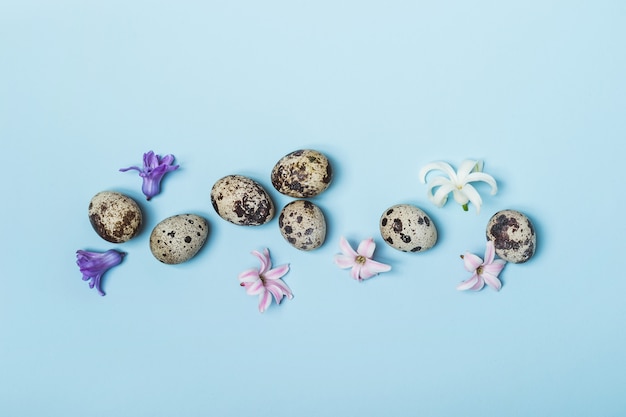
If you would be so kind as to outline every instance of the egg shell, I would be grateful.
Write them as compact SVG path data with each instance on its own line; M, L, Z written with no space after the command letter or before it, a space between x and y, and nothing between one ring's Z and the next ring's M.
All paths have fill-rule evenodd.
M229 222L237 225L254 226L262 225L268 222L274 217L275 211L275 206L270 196L267 192L259 183L248 177L240 175L228 175L218 180L213 186L211 192L211 202L214 209L221 218Z
M315 150L307 149L294 151L286 155L277 162L272 171L271 176L271 182L276 190L285 195L297 198L307 198L316 196L328 188L332 180L332 167L327 157L323 154Z
M536 234L534 226L528 217L524 214L515 210L507 209L495 213L488 222L486 233L487 240L494 242L495 251L498 256L507 262L516 263L523 263L527 261L534 255L536 248Z
M294 247L300 250L309 251L318 248L324 243L326 235L326 223L325 218L321 209L310 201L304 200L297 200L289 203L283 208L279 216L279 225L282 236Z
M143 217L142 212L138 204L131 197L118 192L104 191L97 194L91 199L88 210L88 216L91 224L98 235L108 242L117 243L122 243L127 241L137 235L141 227Z
M209 225L206 219L200 216L193 214L180 214L166 218L156 225L152 231L150 238L150 249L155 258L166 264L180 264L194 257L203 246L207 239L209 231Z
M383 239L387 244L396 249L405 252L422 252L433 247L437 240L437 231L433 221L423 210L415 206L408 204L398 204L387 209L382 215L380 219L380 232Z

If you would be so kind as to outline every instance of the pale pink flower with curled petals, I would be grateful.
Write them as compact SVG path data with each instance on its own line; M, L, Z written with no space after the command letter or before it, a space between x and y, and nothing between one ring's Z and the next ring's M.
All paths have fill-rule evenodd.
M476 291L480 290L484 287L485 283L496 291L500 290L502 286L501 282L498 278L499 274L505 266L506 261L499 259L495 259L495 248L492 241L488 241L486 246L485 257L484 261L476 255L466 252L466 254L461 256L464 262L464 266L466 270L473 273L470 279L464 281L456 287L459 290L471 290Z
M260 269L249 269L239 274L238 278L242 287L245 287L247 295L259 295L259 310L262 314L269 306L273 297L278 305L285 295L290 299L294 297L291 291L281 278L289 271L289 265L285 264L272 269L272 264L268 249L264 248L263 253L256 251L252 251L252 254L258 258L261 264Z
M379 273L391 270L391 266L375 261L372 258L375 248L375 244L373 238L366 239L361 242L356 251L352 248L346 239L342 236L340 239L340 248L343 253L335 255L334 260L337 265L342 269L351 268L351 277L356 280L361 281L373 277Z

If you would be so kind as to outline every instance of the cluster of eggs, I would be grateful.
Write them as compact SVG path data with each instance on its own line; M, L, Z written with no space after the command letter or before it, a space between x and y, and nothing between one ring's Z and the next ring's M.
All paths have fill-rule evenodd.
M292 152L284 156L276 163L271 172L271 182L275 189L282 194L296 199L283 207L279 215L279 225L281 234L289 244L300 250L308 251L318 248L324 243L326 235L326 221L322 210L308 199L318 195L328 188L333 178L331 163L325 155L315 150L305 149ZM236 225L255 226L266 224L275 217L276 211L274 203L269 193L254 179L240 175L227 175L216 182L211 189L211 203L217 214L223 219Z
M317 196L328 188L333 178L333 171L329 159L317 150L305 149L288 153L276 163L271 172L271 183L279 193L296 199L284 206L277 217L281 234L288 243L299 250L308 251L318 248L324 243L326 235L326 221L322 210L309 199ZM211 190L210 197L213 208L221 218L233 224L243 226L257 226L266 224L275 217L276 209L270 194L254 179L242 175L232 174L223 177L216 181ZM171 216L163 220L153 228L150 238L150 249L155 258L166 264L178 264L193 258L206 242L209 232L209 223L204 217L188 213ZM390 246L402 252L423 252L433 247L437 241L437 229L432 219L422 209L410 204L396 204L384 211L380 218L379 225L381 237ZM132 198L117 192L103 191L94 196L89 205L89 219L96 233L104 239L113 243L125 242L137 235L141 229L143 217L140 207ZM519 263L525 262L535 253L536 241L535 230L530 220L523 213L513 210L503 210L492 216L487 226L487 239L493 241L497 255L508 262Z
M307 199L318 195L329 187L332 179L332 169L328 158L320 152L308 149L291 152L276 163L271 174L272 185L282 194L297 198L282 209L279 216L279 225L281 233L287 242L296 248L305 251L320 247L324 242L326 234L326 222L322 209ZM213 185L210 196L212 206L221 218L236 225L253 226L266 224L275 217L275 205L270 195L257 181L242 175L226 175ZM153 229L150 236L150 249L155 258L166 264L177 264L187 261L195 256L206 242L209 234L209 222L201 216L188 213L171 216L161 221ZM143 225L143 215L139 204L129 196L113 191L102 191L90 200L88 212L90 222L97 234L110 243L123 243L138 235Z
M164 219L153 228L150 238L150 249L154 256L160 261L167 264L176 264L184 262L195 256L204 244L208 236L209 229L207 220L195 214L179 214ZM143 214L138 204L130 197L118 192L104 191L95 195L90 202L88 212L90 222L97 234L108 242L115 243L123 243L138 235L143 223Z
M391 207L382 214L380 221L380 230L383 240L391 246L403 252L420 252L432 248L437 241L437 231L433 222L423 210L415 206L407 204L400 204ZM523 263L527 261L534 255L536 247L536 235L535 228L529 218L520 211L509 209L496 212L488 222L486 230L486 239L494 243L495 251L498 256L509 263Z
M317 196L328 188L333 178L333 171L329 160L325 155L315 150L305 149L291 152L280 159L271 171L271 181L274 188L282 194L297 199L284 206L280 212L278 222L281 234L289 244L298 249L306 251L314 250L323 244L326 236L326 222L322 210L308 198ZM233 224L253 226L268 223L275 216L275 206L268 192L257 182L251 178L239 175L228 175L218 180L213 187L211 193L211 202L219 216ZM434 246L437 240L437 233L434 223L423 210L408 204L397 204L384 211L380 221L380 233L385 242L395 249L406 252L424 251Z

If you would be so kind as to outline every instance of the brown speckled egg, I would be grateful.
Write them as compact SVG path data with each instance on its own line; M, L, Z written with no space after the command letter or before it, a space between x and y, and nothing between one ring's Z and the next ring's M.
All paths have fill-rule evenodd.
M318 151L308 150L298 150L290 153L279 160L274 167L271 174L271 181L276 190L285 195L297 198L307 198L316 196L328 188L332 180L332 170L331 165L327 157Z
M380 219L380 229L381 235L385 242L395 249L405 252L422 252L434 246L437 240L437 231L433 222L425 212L419 208L415 206L407 204L399 204L391 207L384 212Z
M274 217L275 211L274 204L271 198L264 188L258 183L250 178L240 175L228 175L218 180L213 186L211 192L211 202L213 207L219 216L225 220L237 225L255 226L262 225L270 221Z
M191 214L180 214L165 219L155 226L150 237L150 249L155 258L166 264L180 264L194 257L206 242L209 230L209 226L207 220L197 215Z
M104 191L95 195L91 200L89 205L88 214L90 222L97 234L108 242L117 243L123 243L136 236L140 229L142 222L142 213L137 203L131 198L121 193L108 191Z
M326 234L326 224L324 215L319 207L307 200L297 200L287 204L282 210L279 216L279 225L282 236L294 247L300 250L309 251L318 248L324 243Z
M522 263L527 261L534 255L536 247L536 236L535 229L529 218L519 211L507 209L498 212L492 216L487 225L486 236L488 240L494 242L495 251L498 256L508 262L517 263Z

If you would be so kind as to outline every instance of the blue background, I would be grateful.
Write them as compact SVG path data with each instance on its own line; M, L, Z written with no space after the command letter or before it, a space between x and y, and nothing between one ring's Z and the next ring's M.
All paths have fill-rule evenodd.
M626 416L626 350L623 257L624 239L623 142L626 136L626 3L620 0L440 1L71 1L4 0L0 5L0 133L3 155L0 285L0 416L415 416ZM299 148L314 148L327 154L335 167L335 180L325 193L314 199L328 217L327 242L315 252L300 252L288 245L278 231L277 220L258 228L237 227L219 219L209 202L214 181L233 172L253 177L269 190L278 208L292 200L274 191L268 176L280 157ZM507 207L525 212L536 225L539 250L529 263L504 268L502 292L459 293L454 287L469 276L458 256L468 250L483 256L485 225L492 214ZM501 187L496 197L480 186L485 203L480 214L462 211L452 200L440 210L429 202L416 174L425 163L443 159L457 167L464 158L480 158ZM158 263L147 248L151 228L164 217L188 212L205 216L213 228L207 244L195 259L175 267ZM96 236L87 219L88 200L102 189L125 192L140 202L147 224L139 237L118 246ZM436 247L421 254L400 253L383 243L378 231L378 218L387 207L400 203L416 204L430 214L440 233ZM237 273L258 265L250 251L269 247L275 264L291 264L285 279L296 297L259 314L256 300L238 286ZM394 270L359 284L332 263L342 234L354 244L372 235L378 244L374 258L392 265ZM119 168L140 164L143 153L151 149L161 155L172 153L182 168L166 177L161 194L146 203L137 173L119 173ZM76 249L106 250L112 247L129 253L122 264L104 275L105 298L87 287L75 263Z

